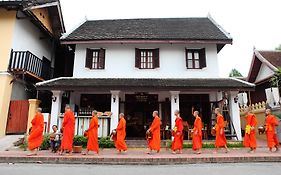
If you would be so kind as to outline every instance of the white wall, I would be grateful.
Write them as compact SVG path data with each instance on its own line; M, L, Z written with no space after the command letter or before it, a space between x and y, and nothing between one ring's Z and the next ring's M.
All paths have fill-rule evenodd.
M76 47L74 65L73 77L101 78L188 78L219 77L218 64L217 53L215 44L203 45L172 45L168 44L150 45L129 45L125 44L107 45L96 45L78 44ZM160 48L160 68L154 69L139 69L135 68L135 48ZM204 46L206 49L206 53L207 67L202 69L187 69L186 66L185 48L203 48ZM106 49L105 66L105 70L91 70L85 67L86 48L102 48Z
M255 81L256 83L265 79L268 78L274 74L274 71L273 71L265 64L263 62L261 66L258 74Z
M26 51L28 50L41 59L42 59L44 55L47 59L51 60L52 50L52 44L49 38L50 37L44 37L43 33L32 23L31 23L29 18L25 18L27 19L17 19L15 23L15 27L14 31L12 49L16 51ZM42 37L41 39L39 38Z

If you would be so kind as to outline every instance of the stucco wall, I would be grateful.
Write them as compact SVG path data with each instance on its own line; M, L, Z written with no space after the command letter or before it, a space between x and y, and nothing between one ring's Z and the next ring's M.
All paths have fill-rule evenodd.
M201 77L199 78L208 77L219 77L218 64L216 48L216 44L210 45L173 45L169 44L155 45L129 45L125 44L107 45L96 45L78 44L75 51L74 70L73 77L117 78L192 78ZM135 48L160 48L160 68L154 69L141 69L135 68ZM203 48L204 46L206 49L206 59L207 67L202 69L187 69L186 66L185 48ZM106 49L105 64L105 70L91 70L85 67L86 48L102 48Z
M14 32L12 46L11 48L16 51L25 51L27 50L31 52L41 59L42 59L44 55L47 59L51 60L52 52L52 44L49 38L49 37L44 36L42 32L27 18L28 19L17 19L15 23L15 27Z

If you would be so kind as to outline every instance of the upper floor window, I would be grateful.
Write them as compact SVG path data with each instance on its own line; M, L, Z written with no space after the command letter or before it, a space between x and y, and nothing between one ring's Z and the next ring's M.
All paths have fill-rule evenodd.
M186 49L186 65L187 69L201 69L205 67L206 67L206 63L205 48L201 48L203 49Z
M88 48L86 52L86 60L85 67L92 69L104 69L105 67L105 49L90 49Z
M135 52L135 67L141 69L151 69L158 68L159 66L159 49L137 49L136 47Z

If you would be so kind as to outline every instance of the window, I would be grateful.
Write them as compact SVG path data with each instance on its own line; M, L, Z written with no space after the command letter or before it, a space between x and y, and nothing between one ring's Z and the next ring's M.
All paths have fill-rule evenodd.
M104 69L105 65L105 49L87 49L86 54L86 60L85 67L89 68L90 69Z
M135 52L136 57L135 58L135 67L139 68L140 69L151 69L158 68L159 66L159 49L136 49Z
M205 49L205 48L202 49L186 49L186 65L187 69L201 69L205 67L206 67Z

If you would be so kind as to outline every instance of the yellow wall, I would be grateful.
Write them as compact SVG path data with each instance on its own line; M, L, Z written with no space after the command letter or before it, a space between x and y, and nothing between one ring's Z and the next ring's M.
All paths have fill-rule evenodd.
M42 23L49 31L49 32L53 33L52 28L51 22L47 8L41 8L39 9L33 9L32 11L34 14Z
M7 118L8 114L9 107L12 88L12 84L10 84L11 80L12 80L12 76L7 73L5 73L7 70L9 62L11 48L12 46L12 40L16 17L16 12L14 11L8 11L4 9L0 9L0 41L1 39L0 46L0 82L1 86L0 91L0 137L4 136L6 131Z
M9 11L0 8L0 41L1 39L0 46L0 63L1 61L0 67L0 71L7 71L9 60L10 53L12 45L12 40L16 17L16 12L14 11Z

